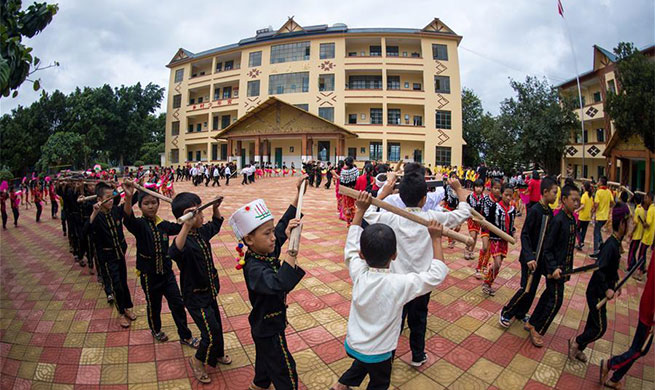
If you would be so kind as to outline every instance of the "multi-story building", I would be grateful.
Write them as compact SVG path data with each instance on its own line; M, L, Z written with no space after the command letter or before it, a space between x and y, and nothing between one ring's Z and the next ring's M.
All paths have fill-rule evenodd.
M236 160L239 165L253 161L296 162L311 159L335 162L339 158L349 155L360 161L416 161L432 165L460 165L462 156L461 89L457 47L462 38L437 18L422 29L390 28L349 28L345 24L301 26L290 18L279 30L268 28L257 31L256 36L225 46L196 53L181 48L167 66L171 71L168 91L165 158L167 164L202 161L217 162ZM270 127L288 126L284 131L266 131L266 125L248 133L238 130L267 115L278 118ZM280 104L292 109L288 121L280 120Z
M627 143L622 141L616 134L613 123L609 115L603 111L608 90L617 93L621 88L616 77L616 56L611 52L594 44L593 69L579 76L582 97L584 132L579 128L572 131L570 142L566 146L562 161L562 172L571 172L576 177L597 179L601 176L608 176L610 180L620 182L636 189L653 188L654 179L653 156L646 149L642 140L631 140ZM577 82L575 78L558 85L561 94L574 97L578 101L578 91ZM650 46L640 51L652 59L655 52L655 46ZM579 107L574 110L579 119L580 111Z

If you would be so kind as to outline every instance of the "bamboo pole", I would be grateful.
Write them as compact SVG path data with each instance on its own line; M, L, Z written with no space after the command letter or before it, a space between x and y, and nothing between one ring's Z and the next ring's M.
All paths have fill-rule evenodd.
M299 250L301 233L302 231L302 224L292 229L290 233L289 242L288 253L292 256L297 256ZM295 218L298 219L301 217L303 203L303 199L307 183L307 180L303 180L300 186L298 196L298 201L296 209L296 214Z
M492 232L505 241L513 245L516 243L514 238L494 225L488 221L480 214L475 210L471 208L471 212L474 218L473 219L488 230Z
M178 224L182 224L191 219L194 218L197 213L209 207L214 205L214 204L222 202L223 198L222 196L218 196L218 197L211 201L183 215L177 219Z
M159 193L148 189L142 186L135 182L133 182L134 187L138 190L168 203L172 203L172 199L163 195Z

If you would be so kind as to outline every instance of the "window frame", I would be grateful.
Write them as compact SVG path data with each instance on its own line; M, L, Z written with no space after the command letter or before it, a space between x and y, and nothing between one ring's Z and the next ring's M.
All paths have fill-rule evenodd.
M180 94L176 94L178 95L174 95L172 101L172 108L174 109L179 108L181 107L182 95Z
M310 59L311 55L311 41L299 41L301 42L296 42L274 45L270 46L270 64L275 64L300 61L306 61ZM279 55L285 55L282 57Z
M383 143L380 141L373 141L369 142L369 160L374 161L381 161L383 158Z
M369 115L370 120L370 124L377 124L382 125L383 123L383 109L381 108L370 108ZM379 114L378 116L378 112L379 110ZM375 109L375 114L374 112ZM378 120L379 117L379 122Z
M387 125L401 125L402 121L402 114L401 109L395 108L387 108ZM397 121L393 121L392 115L393 113L395 117L396 112L397 114Z
M398 142L387 142L387 161L400 161L401 157L401 144ZM395 158L397 153L397 158Z
M437 129L450 130L452 129L452 112L448 110L436 110L435 113L435 126ZM448 116L440 120L440 115ZM442 126L439 125L441 124Z
M331 122L334 122L334 107L319 107L318 112L318 116L322 118ZM330 113L327 118L323 112L328 112Z
M435 146L435 165L446 166L450 166L452 162L452 148L448 146ZM448 156L447 161L443 157Z
M247 82L247 97L253 97L260 96L260 80L251 80ZM253 90L255 85L256 85L256 95Z
M432 48L433 58L435 60L444 61L448 61L448 46L444 44L432 44ZM443 51L438 50L443 48Z
M248 66L249 68L261 66L262 60L262 51L260 50L258 51L250 52L249 55L249 59ZM257 54L258 56L258 63L254 63L257 62Z
M174 81L175 83L179 83L183 81L184 77L184 68L182 68L176 70L174 76Z
M309 91L309 76L310 72L290 72L292 73L273 74L269 75L269 95L276 95L292 93L305 93ZM300 83L300 88L290 89L286 92L286 87L292 85L296 86ZM278 80L281 80L286 77L283 84L277 83ZM297 77L298 79L294 81L292 77ZM292 80L296 83L291 83Z
M435 89L435 93L442 93L449 94L451 93L450 82L450 78L449 76L445 76L435 75L434 78Z
M319 59L331 59L335 58L335 42L326 42L324 43L320 43L319 48ZM329 50L329 48L331 45L331 55Z
M335 74L331 73L327 74L319 74L318 80L319 82L319 91L323 92L324 91L334 91L335 85ZM331 89L328 89L328 87L326 87L329 83L325 82L324 81L323 86L321 86L321 79L325 79L327 80L331 79Z

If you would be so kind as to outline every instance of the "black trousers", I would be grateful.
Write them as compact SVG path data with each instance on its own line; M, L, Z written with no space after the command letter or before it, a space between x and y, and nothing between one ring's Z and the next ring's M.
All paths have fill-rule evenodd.
M73 250L73 255L79 259L83 256L82 249L80 241L81 233L81 215L78 213L67 213L66 220L68 227L68 233L69 241Z
M589 309L589 311L585 327L582 334L576 337L576 342L580 351L583 351L588 345L602 337L606 331L607 327L607 320L606 305L603 305L600 310L596 309L596 305L606 296L597 296L590 292L587 297L587 302Z
M653 342L652 338L649 340L647 345L645 345L649 335L653 331L651 327L645 325L640 321L638 319L638 323L630 349L621 355L612 356L609 362L609 368L614 372L611 378L613 382L619 382L638 358L647 354Z
M111 290L114 297L114 303L119 313L124 314L126 309L132 308L133 306L127 281L127 271L125 258L123 257L119 259L105 260L104 263L106 272L111 286Z
M520 288L503 308L501 312L502 316L509 319L515 318L521 320L525 317L532 304L541 279L542 273L539 266L534 272L531 284L528 289L526 285L528 281L529 273L529 267L525 264L521 263L521 275Z
M199 346L195 356L197 359L215 368L219 358L224 356L224 342L222 330L222 323L218 306L215 297L208 306L200 308L187 308L190 314L201 333L201 338Z
M8 215L5 209L1 211L2 221L2 225L3 229L6 229L7 219L8 221Z
M18 208L11 207L14 221L14 225L17 226L18 220L20 215L19 210Z
M166 297L170 311L177 328L178 334L181 340L186 340L191 338L192 334L187 325L186 313L182 297L173 272L171 271L163 275L143 273L140 276L142 288L145 294L147 306L147 318L150 329L155 333L161 332L161 319L162 297Z
M330 188L332 181L333 176L331 175L326 175L326 181L325 188L328 189Z
M564 284L564 280L546 279L546 288L543 292L536 306L530 319L530 323L540 335L544 335L561 307L563 302Z
M584 245L584 243L587 231L590 221L579 221L578 224L578 242L580 245Z
M52 218L56 218L58 210L58 203L56 199L51 199L51 216Z
M40 201L35 201L35 205L37 210L36 213L36 222L40 222L40 218L43 210L43 207Z
M101 283L105 292L106 296L112 295L112 287L111 282L109 276L107 272L107 268L101 260L100 260L97 255L93 257L96 259L97 271L97 281Z
M66 220L67 220L65 211L62 206L61 215L61 217L60 217L62 229L64 236L66 236L67 230L67 224Z
M388 389L391 381L392 358L376 363L365 363L355 358L349 354L354 360L350 368L340 377L339 382L344 385L359 387L361 383L367 374L370 376L370 380L366 390L384 390Z
M220 188L219 177L220 176L214 176L213 179L212 187L216 186L217 184Z
M206 176L205 181L205 186L207 187L211 179L210 180L210 176Z
M242 185L247 184L248 184L248 175L246 174L241 175L243 176L242 183L241 183Z
M316 177L316 186L317 188L321 186L320 185L322 181L322 176L321 174L317 174Z
M308 177L309 185L312 186L314 185L314 176L313 174L309 174Z
M284 331L269 337L258 337L252 334L255 345L256 356L255 367L255 375L252 382L257 386L264 388L268 388L272 382L276 390L298 390L298 378L295 361L289 351Z
M648 245L643 242L641 242L639 248L639 250L636 261L641 261L641 260L646 258L647 251L650 247L650 245ZM645 261L640 265L640 270L645 273L646 271L646 261Z
M248 176L248 180L250 183L254 183L255 181L255 175L253 172L252 174Z
M85 250L85 254L87 258L87 262L90 269L93 269L95 263L97 266L97 262L94 261L97 257L95 250L95 246L90 234L84 234L83 238Z
M227 187L229 185L230 175L226 175L226 183L225 183Z
M413 361L420 361L424 360L425 338L427 322L428 306L431 292L418 297L404 305L402 314L401 333L404 326L406 318L410 331L410 336L409 338Z

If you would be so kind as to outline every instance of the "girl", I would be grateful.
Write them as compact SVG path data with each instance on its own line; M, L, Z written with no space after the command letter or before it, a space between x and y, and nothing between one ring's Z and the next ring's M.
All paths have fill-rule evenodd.
M345 165L340 174L340 184L347 187L354 188L359 175L359 170L355 167L353 158L349 156L345 160ZM355 199L345 196L340 199L342 199L342 209L340 215L340 219L346 221L349 228L354 216L355 206Z
M501 183L499 179L494 179L491 185L491 189L489 194L485 195L482 201L482 216L489 221L495 214L496 203L500 200L501 192ZM482 279L486 272L490 255L489 240L489 231L482 227L480 236L482 237L482 248L480 251L478 264L476 270L475 277L478 279Z
M484 197L483 193L484 189L484 183L479 179L474 181L473 187L474 191L467 196L467 203L479 213L482 211L482 202ZM473 260L473 252L477 242L477 238L480 233L481 227L479 223L474 221L471 217L468 220L468 228L469 234L473 239L473 244L469 247L466 248L465 259L469 260Z

